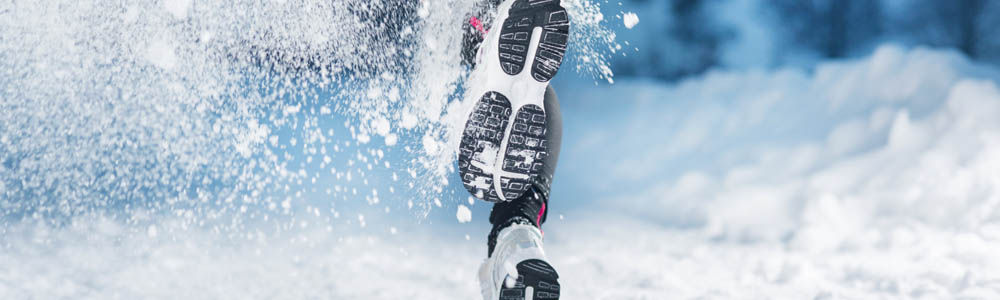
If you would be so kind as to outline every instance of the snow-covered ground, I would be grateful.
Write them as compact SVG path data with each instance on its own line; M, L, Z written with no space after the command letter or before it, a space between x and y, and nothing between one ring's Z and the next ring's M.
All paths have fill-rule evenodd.
M546 227L547 252L561 275L564 299L993 299L1000 297L1000 134L1000 94L994 69L976 66L953 52L886 46L864 59L821 64L813 70L719 71L673 85L627 80L612 86L558 85L565 121L564 148ZM387 226L374 217L363 220L287 228L279 235L248 230L237 235L151 218L136 226L98 219L78 219L74 224L55 227L30 222L4 223L0 252L0 299L477 299L475 271L485 252L485 204L473 205L471 224L466 215L430 225ZM457 202L443 204L453 217Z
M322 232L302 232L292 241L260 239L235 243L221 242L202 232L189 232L176 242L147 232L122 239L116 225L89 221L84 227L53 232L31 230L0 254L0 294L8 299L477 299L476 268L485 252L482 236L468 241L461 238L421 233L389 236L339 235ZM1000 289L996 249L1000 246L1000 231L997 227L959 233L917 224L903 225L886 232L874 229L860 233L865 236L833 250L811 250L780 242L735 242L716 239L704 231L672 229L618 215L568 214L564 220L552 220L546 229L548 253L560 272L564 299L913 299L994 299ZM45 244L34 240L51 239Z

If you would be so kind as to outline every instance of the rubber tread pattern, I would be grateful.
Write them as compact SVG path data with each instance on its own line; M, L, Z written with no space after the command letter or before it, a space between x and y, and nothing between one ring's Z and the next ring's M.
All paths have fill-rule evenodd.
M529 179L518 179L512 178L501 185L506 199L516 199L526 192L542 171L544 159L547 155L548 142L546 138L547 125L545 112L538 105L524 105L518 112L513 122L509 139L503 160L502 171L528 175Z
M527 105L518 110L516 117L510 123L511 105L508 98L502 94L490 91L486 93L477 103L466 124L461 142L458 162L459 174L466 189L477 198L492 202L503 202L498 193L502 193L507 202L521 197L539 177L547 154L548 141L546 136L547 122L545 113L538 105ZM495 189L493 172L498 160L503 163L498 166L503 171L521 175L526 178L501 177L500 192ZM509 139L506 149L501 149L504 139ZM508 126L512 126L509 136L505 136ZM478 166L474 161L483 166L488 166L486 170Z
M463 184L467 190L478 198L493 202L501 201L494 188L492 171L483 170L471 163L475 160L491 165L496 157L480 157L485 153L497 154L501 146L511 114L511 104L505 95L495 92L487 92L477 103L466 124L460 146L458 165Z
M501 66L508 75L517 75L522 72L526 62L534 27L543 27L537 50L531 66L532 77L538 82L546 82L556 75L563 59L568 45L569 21L568 15L565 9L561 7L558 0L516 0L512 5L508 17L503 24L500 36L499 51L499 58Z
M531 259L520 262L516 267L518 273L518 277L514 286L508 289L505 284L501 282L500 300L522 300L526 299L527 287L532 287L533 291L533 299L559 299L560 291L560 286L558 282L558 274L549 264L544 261L536 259Z

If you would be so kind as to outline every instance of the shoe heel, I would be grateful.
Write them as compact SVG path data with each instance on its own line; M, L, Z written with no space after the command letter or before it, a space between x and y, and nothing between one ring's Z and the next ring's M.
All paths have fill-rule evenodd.
M459 150L458 168L464 187L477 198L492 202L508 201L521 197L538 177L543 167L543 162L547 155L548 142L546 136L547 124L545 113L541 108L535 105L526 105L520 108L515 117L511 119L512 111L509 99L501 93L491 91L484 94L476 104L465 126Z

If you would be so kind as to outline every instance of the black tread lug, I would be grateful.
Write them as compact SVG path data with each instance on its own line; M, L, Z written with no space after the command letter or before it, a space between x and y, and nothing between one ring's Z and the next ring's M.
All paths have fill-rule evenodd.
M460 145L458 164L459 174L466 189L473 195L486 201L497 202L502 201L493 187L493 175L471 164L476 155L483 152L485 148L490 147L499 151L511 112L511 105L507 97L500 93L494 92L487 92L477 103L466 124ZM476 180L480 178L487 184L488 188L477 187Z
M500 300L521 300L526 299L525 295L528 286L532 287L533 291L533 299L558 299L560 294L560 286L558 282L559 277L556 271L545 261L533 259L523 261L516 266L518 273L518 277L514 286L509 288L505 285L501 286Z
M558 0L516 0L510 9L508 18L503 23L500 36L499 58L501 66L508 75L517 75L521 73L526 65L526 61L531 62L531 74L534 79L540 82L546 82L556 75L567 50L569 35L569 20L567 11L560 6ZM541 27L542 31L539 45L534 57L526 60L534 27Z

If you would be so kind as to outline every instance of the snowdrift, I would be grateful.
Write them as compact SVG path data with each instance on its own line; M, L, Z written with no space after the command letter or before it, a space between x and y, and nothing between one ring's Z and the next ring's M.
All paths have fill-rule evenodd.
M953 52L883 46L867 59L825 63L808 72L795 70L727 72L719 71L672 86L626 81L612 88L575 93L573 89L562 89L561 100L586 102L586 107L565 113L585 115L565 127L574 129L570 163L561 164L562 174L572 176L553 193L571 194L553 201L587 201L578 195L596 192L607 196L589 206L624 211L626 215L655 223L634 229L613 222L604 226L630 229L593 229L599 232L639 232L620 242L630 244L597 251L611 254L607 266L620 271L658 264L663 270L641 277L654 283L652 290L679 296L719 296L723 298L845 298L869 299L874 297L925 298L995 297L998 290L993 272L1000 262L995 250L1000 248L1000 119L1000 95L994 70L977 66ZM620 267L621 259L642 252L646 258ZM625 107L609 113L598 109L612 103ZM571 235L564 240L578 247L608 243L576 244ZM702 240L690 241L682 237L693 232ZM690 288L692 274L701 288ZM584 172L595 168L612 174ZM682 232L677 234L654 233L661 230ZM590 157L596 166L581 163Z

